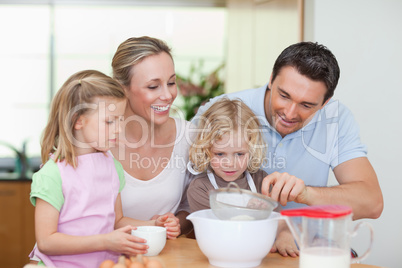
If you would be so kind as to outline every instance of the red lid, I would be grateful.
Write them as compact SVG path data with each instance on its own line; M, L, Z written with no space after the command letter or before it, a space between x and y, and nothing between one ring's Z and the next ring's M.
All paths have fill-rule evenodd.
M302 216L306 217L317 218L335 218L351 214L352 212L352 208L347 206L337 205L324 205L322 206L313 206L296 209L283 210L281 211L281 215L286 216L293 217L297 216L302 217Z

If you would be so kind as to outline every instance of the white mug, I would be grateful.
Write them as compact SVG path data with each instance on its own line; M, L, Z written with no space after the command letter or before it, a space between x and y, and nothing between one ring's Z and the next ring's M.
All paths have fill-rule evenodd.
M146 254L143 255L146 256L155 256L159 254L162 250L164 247L166 243L166 228L158 226L140 226L135 230L131 230L131 234L137 237L145 239L147 241L144 244L148 245L149 247Z

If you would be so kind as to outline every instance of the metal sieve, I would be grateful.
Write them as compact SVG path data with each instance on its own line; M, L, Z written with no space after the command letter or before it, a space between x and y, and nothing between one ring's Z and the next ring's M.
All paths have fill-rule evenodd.
M271 213L278 205L276 201L269 197L264 195L252 192L248 190L242 189L234 182L230 182L226 188L222 188L210 191L209 196L210 206L215 216L222 220L256 220L267 219Z

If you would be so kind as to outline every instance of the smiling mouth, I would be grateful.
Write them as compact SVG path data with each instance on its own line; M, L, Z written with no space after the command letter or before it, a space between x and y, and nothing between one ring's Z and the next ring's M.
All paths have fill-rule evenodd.
M288 126L296 124L298 121L292 120L291 121L287 120L283 117L279 115L278 116L279 118L282 123Z
M171 105L163 106L155 106L151 105L151 108L154 110L158 112L164 112L168 110L169 110L170 106Z

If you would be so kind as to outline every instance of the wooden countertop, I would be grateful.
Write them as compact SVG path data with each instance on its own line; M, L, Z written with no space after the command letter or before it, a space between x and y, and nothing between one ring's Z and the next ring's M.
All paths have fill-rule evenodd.
M165 247L159 255L154 257L148 257L151 259L158 259L164 266L164 268L216 268L216 266L210 265L208 260L205 255L201 252L195 239L181 237L175 240L168 240ZM258 268L270 267L281 268L299 268L299 258L283 257L277 253L269 253L263 260L261 264ZM350 268L381 268L378 266L363 264L352 264ZM29 264L24 266L24 268L38 268L39 266Z
M166 268L184 267L199 268L211 268L216 267L209 264L208 260L205 255L201 252L195 239L181 237L175 240L168 240L165 247L159 255L155 257L149 257L151 258L155 258L161 261ZM299 258L283 257L277 253L269 253L263 260L259 267L272 267L295 268L299 267ZM380 268L377 266L362 264L352 264L350 268Z

